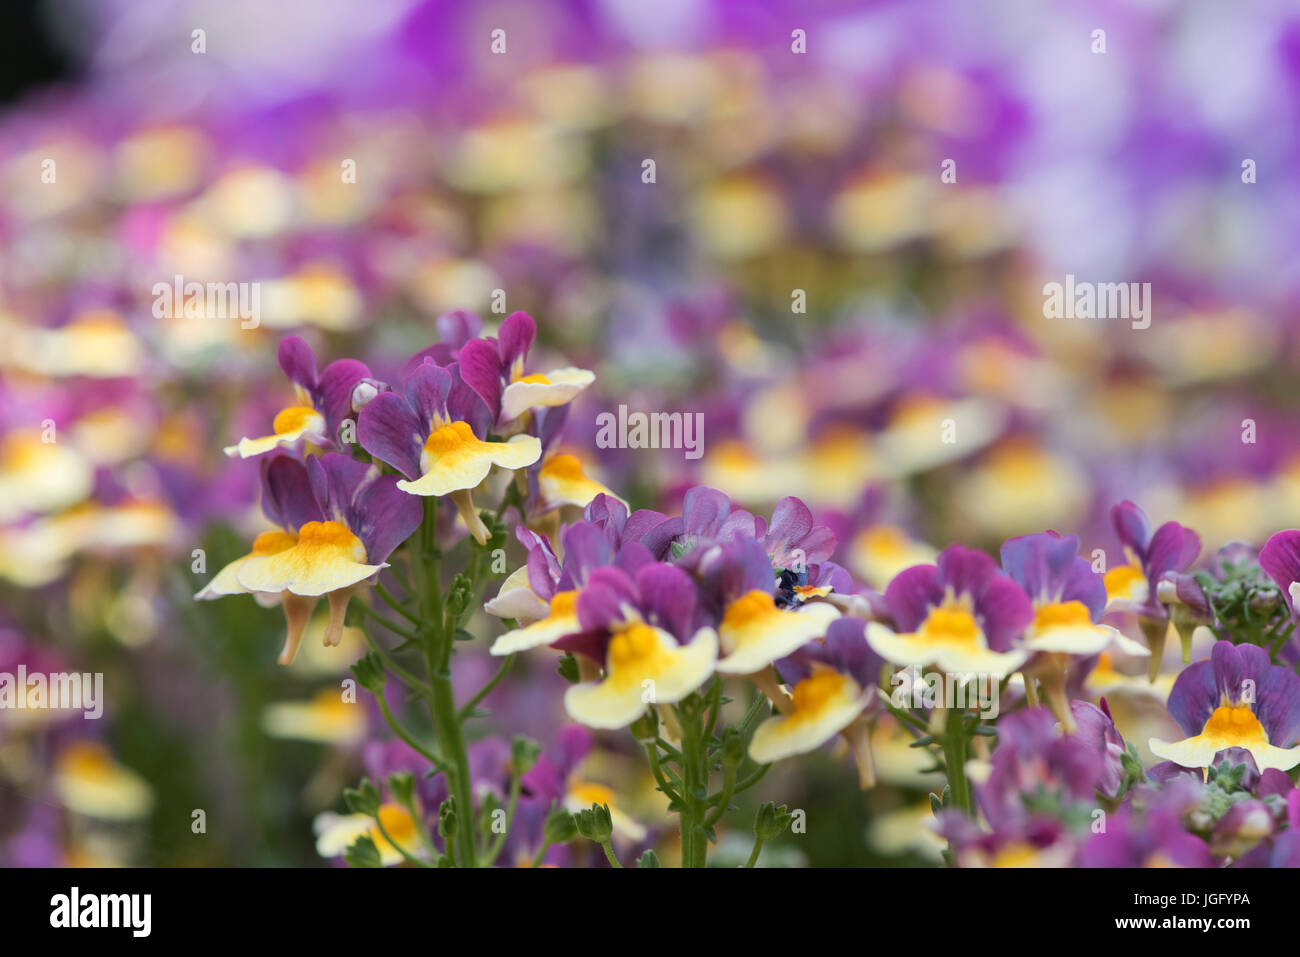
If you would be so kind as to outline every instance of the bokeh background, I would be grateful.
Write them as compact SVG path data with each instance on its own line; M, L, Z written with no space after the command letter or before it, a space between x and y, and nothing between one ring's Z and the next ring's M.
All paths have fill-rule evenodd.
M434 339L437 315L468 308L494 325L493 290L538 319L542 349L599 375L570 416L564 445L632 504L671 510L689 485L706 482L759 511L788 493L802 496L841 537L836 559L871 586L955 540L994 548L1007 536L1055 527L1120 560L1106 511L1123 497L1198 530L1207 550L1300 524L1300 424L1294 415L1300 357L1300 8L1285 2L868 2L293 0L6 2L0 16L0 669L103 672L107 697L102 721L56 712L0 712L0 861L6 864L325 865L312 827L359 777L381 765L387 731L367 707L332 707L361 638L326 652L309 636L300 663L279 669L280 614L242 598L196 606L191 595L259 529L256 465L223 457L221 447L264 426L291 393L274 362L280 336L303 334L324 360L353 355L385 374ZM769 848L764 863L917 865L937 861L937 840L926 834L927 761L884 728L876 747L883 785L863 795L831 749L772 771L757 795L807 810L808 831ZM565 727L553 662L538 654L491 694L481 747L523 728L551 748ZM705 454L596 448L596 414L618 408L704 413ZM1070 274L1090 282L1151 282L1152 322L1044 318L1043 287ZM215 317L155 318L152 287L179 275L197 282L258 282L261 327ZM667 842L666 818L627 736L597 739L581 778L613 788L622 807ZM1168 730L1159 690L1110 699L1127 739ZM461 651L457 678L471 691L492 672L482 643ZM718 861L749 850L744 830L723 836ZM959 423L954 442L938 439L945 418Z

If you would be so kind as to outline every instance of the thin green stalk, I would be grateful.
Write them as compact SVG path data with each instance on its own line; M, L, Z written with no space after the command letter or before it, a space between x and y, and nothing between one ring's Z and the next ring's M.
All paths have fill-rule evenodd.
M422 745L402 727L393 714L382 693L375 695L376 700L386 721L394 732L411 747L427 759L437 768L443 766L443 762L429 750Z
M460 710L459 715L462 722L471 715L474 709L500 682L506 675L514 661L516 656L512 654L506 657L494 675Z
M376 594L391 608L412 623L418 625L420 621L418 616L413 614L402 604L388 592L388 590L380 583L376 582L374 589Z

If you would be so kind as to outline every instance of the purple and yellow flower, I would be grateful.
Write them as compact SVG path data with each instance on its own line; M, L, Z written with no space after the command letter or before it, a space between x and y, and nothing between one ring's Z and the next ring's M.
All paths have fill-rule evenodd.
M824 602L813 601L792 607L779 604L780 593L776 592L777 577L766 547L759 540L739 538L723 546L715 559L701 566L701 575L722 580L723 611L717 630L722 656L717 663L719 673L752 674L760 671L814 639L824 636L828 626L841 615L834 606Z
M369 369L361 362L351 359L336 360L317 375L315 355L303 339L290 335L280 342L277 358L282 369L295 386L296 402L278 411L273 421L271 434L257 438L243 438L235 445L224 448L225 455L246 458L261 455L277 448L294 445L304 440L320 447L336 449L342 448L338 438L343 421L353 415L352 401L354 388L370 377Z
M599 662L604 677L570 686L565 695L565 710L575 720L592 728L615 729L631 724L649 707L678 702L703 685L713 674L718 650L717 635L711 627L695 629L695 586L684 570L649 559L632 574L620 567L595 569L576 603L582 633L569 639L567 649Z
M954 544L938 556L937 564L916 566L899 573L886 589L885 599L895 630L874 622L867 625L867 639L874 651L896 665L934 666L948 673L1006 676L1019 668L1029 656L1016 643L1034 618L1033 606L1022 588L997 568L992 558L982 552Z
M812 751L843 732L848 739L858 763L860 784L865 788L875 783L875 772L871 755L869 727L859 720L874 701L874 693L884 662L867 644L864 620L840 617L825 628L825 637L809 642L778 663L777 669L792 692L788 697L781 693L774 702L780 713L766 720L756 729L748 749L751 757L762 764Z
M324 636L325 644L337 645L341 639L347 604L358 586L387 566L385 558L418 527L423 513L417 501L398 491L396 478L341 454L330 453L319 459L311 456L304 465L287 456L277 456L264 467L263 511L280 529L259 535L250 552L224 567L195 598L208 599L230 594L252 593L265 603L279 601L284 610L289 631L279 662L292 662L317 599L327 596L331 614Z
M545 373L525 374L526 358L536 336L536 324L529 314L517 312L507 317L501 325L498 336L470 340L459 351L458 359L464 379L491 409L493 425L511 423L531 408L564 406L596 380L591 371L572 367L559 368Z
M1176 681L1167 704L1170 713L1188 737L1175 743L1153 739L1148 743L1153 754L1187 768L1206 768L1213 764L1216 753L1239 746L1249 752L1261 771L1271 768L1285 771L1300 763L1300 747L1294 746L1300 734L1300 677L1284 666L1271 664L1267 653L1257 646L1220 641L1215 644L1209 660L1199 661L1185 668Z
M368 452L397 469L405 478L397 482L398 489L416 496L449 496L475 539L483 545L489 532L474 508L471 492L488 476L494 466L513 471L534 464L541 456L541 444L535 436L519 434L503 442L489 440L491 420L488 408L462 378L456 363L444 369L428 358L407 377L401 393L382 393L369 402L358 415L358 439Z
M1169 625L1169 614L1159 601L1159 587L1161 582L1186 569L1195 561L1201 550L1200 538L1195 532L1174 521L1167 522L1153 531L1149 518L1135 503L1127 500L1111 508L1111 518L1126 558L1126 564L1112 567L1104 575L1108 611L1132 612L1137 615L1151 651L1150 678L1155 680ZM1184 661L1189 657L1191 646L1184 644Z
M1061 536L1052 531L1010 539L1001 546L1001 568L1024 589L1033 604L1034 616L1023 635L1020 647L1034 655L1024 669L1028 683L1041 678L1049 707L1069 733L1076 729L1066 693L1065 680L1072 656L1092 656L1113 648L1131 655L1148 655L1146 647L1128 638L1113 627L1098 623L1105 610L1106 594L1102 578L1092 568L1089 562L1078 555L1078 539L1074 536Z

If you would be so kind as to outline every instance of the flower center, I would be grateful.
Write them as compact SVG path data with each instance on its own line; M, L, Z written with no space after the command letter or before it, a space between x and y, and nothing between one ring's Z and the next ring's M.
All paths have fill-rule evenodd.
M1091 614L1085 605L1077 599L1065 602L1045 604L1036 610L1034 628L1038 631L1044 631L1055 627L1068 626L1091 626Z
M770 593L755 589L748 592L728 605L723 618L722 627L728 629L739 629L752 623L775 610L775 603Z
M297 431L306 427L315 419L320 419L319 413L315 409L308 406L291 406L280 410L274 418L272 428L274 433L281 434Z
M571 616L575 612L578 593L575 589L555 593L550 601L549 608L551 617Z
M1141 569L1132 565L1124 565L1111 569L1105 573L1103 580L1108 599L1137 597L1139 593L1138 583L1145 585L1146 579Z
M611 641L609 648L609 662L612 671L653 671L669 657L654 629L651 626L638 622L630 625L616 634Z
M795 714L817 714L833 699L842 695L849 679L833 670L820 670L809 677L797 683L793 690L792 695Z
M527 384L552 384L545 374L536 373L518 378L514 381Z
M575 481L586 478L580 461L576 456L569 454L558 454L547 460L541 471L545 476Z
M972 613L964 608L950 605L933 608L919 630L918 637L927 643L978 648L981 631Z
M1219 740L1242 744L1268 744L1267 734L1249 706L1243 705L1224 705L1216 708L1204 726L1203 735Z
M315 548L336 548L350 552L355 561L365 564L367 560L365 548L361 540L340 522L332 521L319 522L314 520L303 525L299 531L299 545L308 550Z
M426 441L424 448L425 452L434 457L444 455L457 449L466 444L478 442L469 424L463 421L455 421L439 428L432 432Z

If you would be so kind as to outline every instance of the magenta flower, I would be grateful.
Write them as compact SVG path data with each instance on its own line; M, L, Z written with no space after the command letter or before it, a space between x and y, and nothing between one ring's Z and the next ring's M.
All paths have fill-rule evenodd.
M459 350L458 357L464 379L471 389L481 397L491 412L493 425L504 425L514 421L531 408L566 405L596 380L589 370L567 367L543 373L525 374L525 362L536 335L536 323L527 313L517 312L507 317L500 327L499 337L478 338L468 341Z
M245 458L261 455L274 449L294 445L304 440L324 448L340 450L344 447L338 435L344 421L353 415L353 394L358 385L370 379L370 371L363 363L352 359L340 359L331 364L318 376L313 352L304 340L296 336L287 336L280 342L277 355L280 366L295 386L296 402L277 412L272 425L272 434L258 438L243 438L235 445L224 448L225 455Z
M457 363L444 369L427 358L405 380L402 393L391 392L378 395L363 408L358 418L358 437L362 447L406 476L396 487L415 496L449 496L477 542L485 544L489 533L474 507L471 493L495 466L513 470L534 464L542 453L538 438L519 434L504 442L490 440L490 414L480 397L462 380Z

